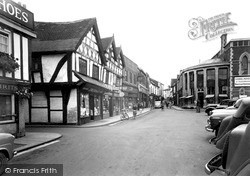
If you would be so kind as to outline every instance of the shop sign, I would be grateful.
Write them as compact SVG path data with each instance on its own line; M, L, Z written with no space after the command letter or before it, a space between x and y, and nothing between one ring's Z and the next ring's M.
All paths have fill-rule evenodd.
M235 87L248 86L250 86L250 77L235 77L234 83Z
M33 13L29 11L25 8L18 4L10 0L0 0L0 14L16 22L29 28L33 30L34 28L34 17Z
M15 85L4 84L0 84L0 90L14 91L17 91L18 89L19 88Z

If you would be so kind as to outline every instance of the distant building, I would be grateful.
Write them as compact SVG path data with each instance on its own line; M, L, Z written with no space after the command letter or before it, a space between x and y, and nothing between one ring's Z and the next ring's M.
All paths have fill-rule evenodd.
M180 106L188 107L194 105L194 101L199 99L201 103L201 106L206 105L210 103L218 103L227 98L236 99L243 97L250 96L250 39L233 39L227 43L227 35L225 34L221 36L221 47L220 51L215 54L212 58L201 63L195 66L189 67L182 70L177 78L177 101Z
M104 38L102 39L102 43L107 64L105 67L104 74L106 77L105 83L109 85L110 86L112 90L109 92L104 93L103 106L103 114L104 118L109 117L120 114L121 110L123 107L123 97L121 96L122 86L123 71L125 64L124 59L121 48L116 48L114 37L113 35L112 37Z
M124 92L124 100L125 108L132 108L132 104L134 103L138 103L138 88L137 83L138 69L138 65L126 56L124 54L125 67L123 75L124 75L122 86L122 92Z
M138 84L138 98L139 104L140 102L143 106L144 107L148 107L149 105L149 86L148 77L149 77L147 73L142 70L142 69L138 67L138 78L137 76Z

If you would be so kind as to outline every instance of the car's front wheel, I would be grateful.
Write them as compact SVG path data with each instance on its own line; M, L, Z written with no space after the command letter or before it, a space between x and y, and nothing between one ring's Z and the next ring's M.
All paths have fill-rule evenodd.
M8 161L8 159L4 153L2 152L0 152L0 174L1 176L4 172Z

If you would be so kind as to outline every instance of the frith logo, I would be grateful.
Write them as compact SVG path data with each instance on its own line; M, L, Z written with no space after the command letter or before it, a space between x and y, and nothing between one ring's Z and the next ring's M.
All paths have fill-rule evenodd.
M188 35L190 39L194 40L204 36L206 40L210 40L215 38L216 37L226 33L233 32L234 30L234 26L237 26L237 24L233 22L230 21L229 15L231 15L231 13L224 13L226 14L222 14L206 19L205 19L201 17L191 19L188 24L191 29L190 31L189 29Z

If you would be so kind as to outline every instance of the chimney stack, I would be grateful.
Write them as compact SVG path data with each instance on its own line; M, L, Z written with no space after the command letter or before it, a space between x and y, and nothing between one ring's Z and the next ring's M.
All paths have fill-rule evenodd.
M227 33L223 34L221 36L221 53L220 51L221 55L224 51L224 47L226 46L227 42Z

